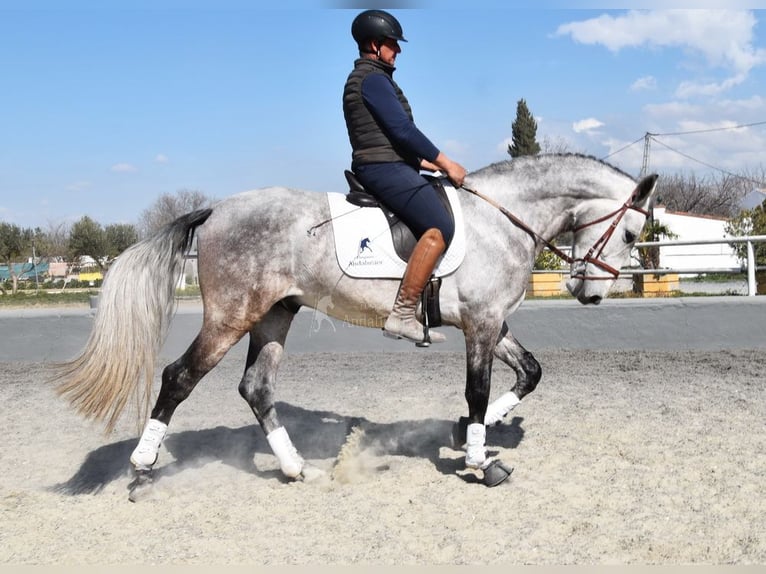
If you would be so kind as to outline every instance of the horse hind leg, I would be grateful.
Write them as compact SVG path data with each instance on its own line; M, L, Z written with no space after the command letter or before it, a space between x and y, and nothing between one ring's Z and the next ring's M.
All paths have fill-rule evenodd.
M515 371L517 378L515 385L507 392L502 395L488 406L485 418L485 425L490 426L501 423L504 418L508 415L525 396L534 391L542 375L541 367L533 355L522 346L510 332L506 323L503 323L503 330L494 351L494 355Z
M212 326L205 322L196 338L182 356L163 370L161 389L138 444L131 455L130 460L134 468L136 478L130 487L130 501L136 501L152 482L152 470L158 459L159 451L171 419L176 409L190 394L201 379L216 366L230 348L241 338L244 332L218 325Z
M281 471L287 478L294 479L304 478L305 462L293 444L285 428L280 421L275 406L275 386L277 373L283 354L284 346L288 331L297 310L295 306L280 302L273 307L250 331L250 344L244 373L239 386L240 394L250 407L264 432L271 448L279 462Z

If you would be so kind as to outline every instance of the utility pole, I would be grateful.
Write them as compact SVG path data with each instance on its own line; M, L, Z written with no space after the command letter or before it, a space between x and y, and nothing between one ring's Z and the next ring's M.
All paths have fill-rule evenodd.
M644 138L644 146L642 166L639 176L644 177L648 172L650 149L650 143L652 134L646 131Z
M36 292L39 292L39 281L37 269L37 261L34 242L32 244L32 252L33 258L32 256L33 262L32 260L34 270L35 272L35 276Z
M644 138L644 148L642 166L639 177L642 178L646 176L648 172L650 151L650 145L652 134L650 132L646 132ZM649 241L657 241L655 230L655 226L653 202L651 202L647 219L647 224L649 227Z

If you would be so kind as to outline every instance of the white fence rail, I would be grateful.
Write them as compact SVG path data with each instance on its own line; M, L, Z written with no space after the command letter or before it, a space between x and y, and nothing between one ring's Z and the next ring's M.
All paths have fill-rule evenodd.
M661 252L663 247L693 246L704 245L717 245L746 244L747 258L740 267L725 267L675 268L671 267L656 269L629 268L621 268L620 278L626 278L636 275L646 274L663 275L669 274L688 275L711 274L736 274L747 272L748 296L755 296L757 291L756 278L756 271L766 270L766 266L759 267L756 265L754 244L759 243L766 243L766 235L731 238L684 240L671 240L648 242L640 242L635 244L632 256L637 259L638 248L649 247L659 247ZM562 251L569 253L571 248L567 246L559 246ZM542 273L547 272L538 270L534 273ZM567 269L560 272L567 273Z
M676 268L670 267L658 269L646 269L629 267L621 269L620 278L629 278L635 275L647 274L664 275L669 274L688 275L711 274L733 274L747 273L748 296L755 296L757 291L756 278L756 271L766 270L766 266L756 266L754 243L766 243L766 235L732 238L684 240L670 240L650 242L639 242L635 244L632 258L638 260L638 248L649 247L668 247L710 245L728 245L745 243L747 256L743 264L737 267L722 267ZM535 270L534 273L544 273L557 272L563 274L569 273L567 269L558 270ZM568 246L558 246L563 252L570 254L572 249ZM197 255L196 251L188 254L187 258L194 260Z

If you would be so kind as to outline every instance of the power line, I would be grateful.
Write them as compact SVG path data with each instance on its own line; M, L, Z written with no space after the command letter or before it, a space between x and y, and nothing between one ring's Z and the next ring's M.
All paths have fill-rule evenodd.
M766 125L766 121L760 121L747 124L697 130L692 130L680 132L654 133L648 132L642 137L602 158L603 161L617 154L622 152L643 140L645 142L644 157L644 165L646 166L648 162L648 144L651 139L671 151L699 164L724 174L762 186L766 185L766 182L757 180L737 174L731 172L697 159L660 141L657 137L670 136L681 136L724 131L753 127L757 126Z
M731 172L715 166L697 159L666 144L657 139L650 134L649 133L650 139L661 145L669 150L682 156L690 160L714 170L736 178L751 182L760 185L764 185L764 181L760 181Z
M762 125L766 125L766 121L761 121L752 123L733 126L695 130L680 132L658 133L651 133L647 132L649 136L676 136L698 134L739 129L758 126Z
M627 145L622 148L615 151L601 158L603 160L605 160L624 151L629 148L636 144L645 139L645 136L642 136L642 137Z

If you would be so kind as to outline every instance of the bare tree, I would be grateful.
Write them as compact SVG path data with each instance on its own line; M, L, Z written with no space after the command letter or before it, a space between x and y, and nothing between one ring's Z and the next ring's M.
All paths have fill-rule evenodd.
M192 211L210 206L214 200L198 190L183 189L173 194L167 193L163 194L148 208L140 214L138 227L142 237L147 237L182 215Z
M540 142L541 152L543 154L557 154L576 153L572 148L571 143L561 136L551 136L545 135ZM584 150L579 152L585 154Z
M670 210L703 215L710 215L724 217L731 217L737 214L742 198L756 186L757 179L748 175L722 174L717 176L711 175L699 177L693 173L689 175L679 174L670 174L662 175L658 181L658 189L659 201Z
M56 223L49 221L46 228L43 232L46 241L45 250L40 252L39 255L50 260L57 260L66 261L69 257L69 249L68 245L71 232L71 224L64 222L58 222Z

